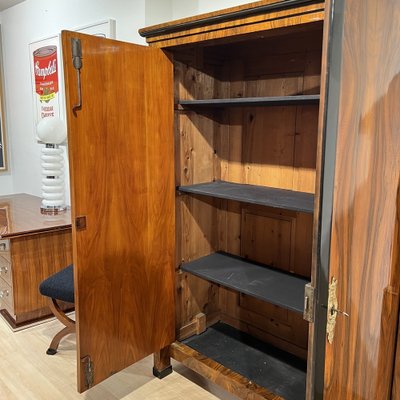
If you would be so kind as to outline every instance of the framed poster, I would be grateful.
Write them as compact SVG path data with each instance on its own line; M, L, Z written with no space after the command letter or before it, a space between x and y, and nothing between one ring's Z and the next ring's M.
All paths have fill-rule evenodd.
M7 161L6 142L5 127L4 112L4 108L3 106L4 104L2 79L1 79L3 75L1 73L0 84L0 172L2 171L6 171L7 169Z
M38 139L36 136L36 127L41 119L49 117L58 117L63 119L63 115L61 115L63 96L60 91L62 87L62 80L60 42L59 34L51 37L33 42L29 44L30 61L32 84L34 120L34 129L36 141Z
M90 24L74 29L74 31L78 32L106 38L115 39L116 37L116 21L112 19L108 19L91 24Z
M9 225L9 219L8 206L1 206L0 209L0 236L8 233Z
M33 100L34 120L34 127L35 139L40 142L36 135L36 128L41 119L49 117L58 117L62 120L65 120L65 102L63 90L63 83L62 58L60 34L36 41L29 44ZM116 34L116 22L112 19L107 19L101 21L76 28L72 30L79 32L109 38L115 38Z
M1 28L0 31L0 172L7 171L7 153L6 149L5 116L5 112L4 89L4 81L2 55L1 42Z

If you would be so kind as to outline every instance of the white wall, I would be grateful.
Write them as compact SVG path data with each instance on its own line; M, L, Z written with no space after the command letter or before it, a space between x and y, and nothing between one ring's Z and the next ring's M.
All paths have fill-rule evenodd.
M1 194L12 193L13 191L13 178L10 169L8 171L0 173L0 196ZM11 147L9 141L6 144L6 151L7 149L6 156L7 160L11 160L10 159L11 150L10 147ZM6 104L4 101L4 109L6 115ZM6 120L4 120L4 127L6 127ZM0 15L0 28L1 26L1 13ZM2 67L0 65L0 71L2 71ZM1 44L0 46L0 55L1 53ZM7 142L7 137L5 137L5 138ZM0 40L1 38L1 33L0 35ZM1 63L1 58L0 61ZM8 162L9 165L9 161Z
M150 26L162 22L167 21L172 19L172 0L145 0L145 26Z
M149 26L165 22L190 16L195 15L199 13L198 8L199 0L146 0L146 26Z
M0 174L0 195L24 192L40 196L41 177L40 170L40 155L41 145L35 142L33 128L33 111L30 66L28 46L30 42L59 33L63 29L72 29L109 18L115 19L117 39L144 44L144 40L138 35L137 30L145 25L145 0L56 0L28 0L4 11L0 15L2 35L5 80L6 120L7 145L9 149L9 172Z
M141 27L246 3L250 1L240 0L105 0L27 0L0 13L4 64L5 85L6 126L9 172L0 173L0 195L24 192L40 196L41 177L40 166L40 155L41 145L34 140L32 92L28 46L30 42L57 34L63 29L72 29L109 18L115 19L117 39L143 44L145 40L138 35L137 30ZM66 176L68 182L68 170Z
M172 0L171 4L172 8L171 17L172 20L188 17L201 13L201 11L199 11L199 1L197 0L192 0L188 1L184 0Z
M212 0L198 0L198 13L205 13L215 11L220 9L232 7L237 6L243 4L254 2L256 0L222 0L218 1Z
M172 20L188 17L199 14L236 6L247 3L254 2L254 0L146 0L146 25L152 25L165 22Z

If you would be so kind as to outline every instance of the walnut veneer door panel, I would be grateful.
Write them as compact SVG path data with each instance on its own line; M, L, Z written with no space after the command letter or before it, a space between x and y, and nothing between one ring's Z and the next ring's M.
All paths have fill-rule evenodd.
M173 148L173 70L171 62L161 50L70 32L62 32L65 76L72 205L72 220L84 216L73 230L73 244L75 276L78 360L78 388L80 392L90 387L90 373L85 376L90 358L94 384L150 354L170 344L174 339L174 274L173 267L175 234ZM82 106L73 111L72 106L78 102L77 73L72 64L71 38L80 39L83 63L81 71Z
M333 400L384 400L390 397L398 311L399 289L398 231L399 225L400 131L400 47L400 2L389 0L337 0L336 5L342 8L343 22L339 104L331 238L329 280L337 279L338 308L347 312L349 317L338 314L333 344L326 342L324 399Z

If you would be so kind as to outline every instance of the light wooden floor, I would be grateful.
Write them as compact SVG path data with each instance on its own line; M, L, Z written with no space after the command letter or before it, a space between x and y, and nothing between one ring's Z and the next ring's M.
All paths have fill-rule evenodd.
M162 380L152 377L152 357L149 357L117 374L81 395L76 392L76 381L75 338L72 334L61 342L58 355L48 356L45 352L53 336L63 326L57 321L51 321L37 326L13 333L2 318L0 318L0 400L52 400L75 399L106 400L122 399L127 400L199 400L217 399L230 400L236 399L224 391L178 363L173 364L174 372Z

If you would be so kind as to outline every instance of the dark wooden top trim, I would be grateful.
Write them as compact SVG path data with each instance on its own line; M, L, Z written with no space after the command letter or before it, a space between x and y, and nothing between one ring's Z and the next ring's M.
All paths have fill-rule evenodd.
M272 3L256 6L252 3L248 4L249 8L242 9L230 8L222 11L216 15L212 13L201 14L193 19L181 19L165 24L160 24L145 28L139 30L139 34L143 37L147 38L169 34L202 26L225 22L236 19L242 19L247 17L274 11L283 10L311 4L324 3L324 0L283 0Z

